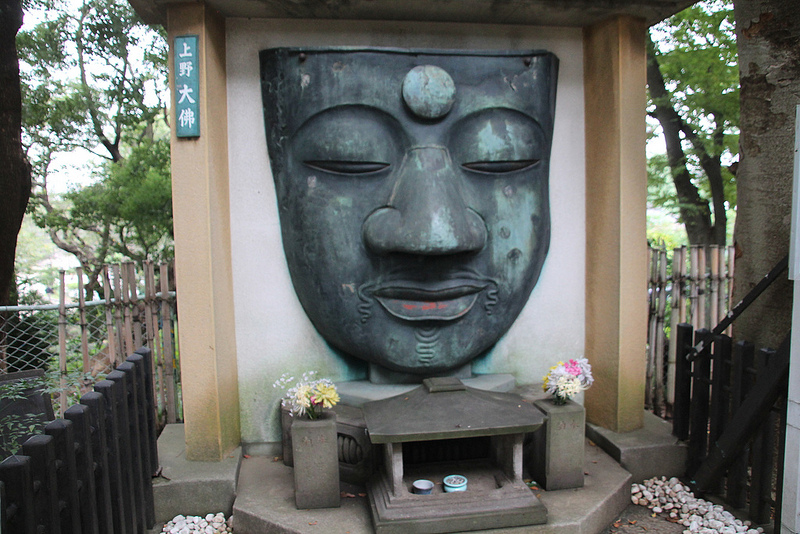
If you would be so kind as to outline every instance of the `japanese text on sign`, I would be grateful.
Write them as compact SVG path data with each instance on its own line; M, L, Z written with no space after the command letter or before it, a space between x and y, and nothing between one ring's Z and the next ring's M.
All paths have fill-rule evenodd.
M199 114L199 87L198 64L198 35L175 37L174 48L174 64L175 86L174 102L176 113L176 119L177 137L199 137L200 133Z

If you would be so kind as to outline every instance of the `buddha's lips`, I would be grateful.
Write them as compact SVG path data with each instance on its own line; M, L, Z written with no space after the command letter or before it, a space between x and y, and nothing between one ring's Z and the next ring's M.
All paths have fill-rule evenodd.
M374 297L390 314L401 319L412 321L434 320L441 321L455 320L468 312L472 307L477 299L479 293L485 288L486 284L471 280L450 280L445 283L435 284L419 284L407 282L401 282L384 284L373 292Z

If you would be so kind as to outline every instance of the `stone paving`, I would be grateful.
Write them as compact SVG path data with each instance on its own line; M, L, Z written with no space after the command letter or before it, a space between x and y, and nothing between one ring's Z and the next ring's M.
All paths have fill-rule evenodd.
M659 515L654 516L652 512L645 507L634 505L629 505L614 522L598 534L640 534L644 533L655 534L682 534L685 527L677 523L671 522ZM151 532L174 532L172 528L181 518L177 518L172 524L167 525L161 530L154 530ZM187 528L186 532L202 532L206 529L199 529ZM179 527L175 532L181 532ZM226 532L233 532L232 528ZM224 529L217 532L225 532Z

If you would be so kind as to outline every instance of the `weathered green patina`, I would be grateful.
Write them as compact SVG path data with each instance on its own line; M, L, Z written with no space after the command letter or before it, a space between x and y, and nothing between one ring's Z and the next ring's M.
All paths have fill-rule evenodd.
M550 231L548 172L554 117L557 58L548 52L471 52L371 49L269 49L261 53L262 85L269 154L276 186L284 248L295 290L308 316L324 338L340 351L393 371L419 377L441 375L463 367L497 342L518 316L537 281L549 247Z

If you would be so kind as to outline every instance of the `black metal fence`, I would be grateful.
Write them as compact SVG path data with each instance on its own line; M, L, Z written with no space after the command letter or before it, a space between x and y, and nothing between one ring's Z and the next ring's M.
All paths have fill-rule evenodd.
M143 347L130 356L103 380L94 384L94 390L83 395L79 403L67 409L64 419L56 419L47 425L43 434L31 437L22 445L22 455L10 456L0 464L0 491L4 492L0 509L1 532L25 534L47 533L104 534L126 534L143 533L155 525L152 478L158 469L156 419L153 390L152 357L151 350Z
M677 327L678 351L675 394L673 432L677 438L688 442L687 477L695 492L720 496L731 507L745 512L753 523L765 525L775 520L776 532L780 529L780 512L784 449L789 356L789 336L778 350L762 349L758 353L752 343L742 342L733 345L730 337L723 335L712 336L708 329L695 332L690 324L682 324Z

